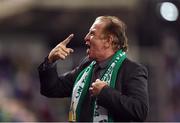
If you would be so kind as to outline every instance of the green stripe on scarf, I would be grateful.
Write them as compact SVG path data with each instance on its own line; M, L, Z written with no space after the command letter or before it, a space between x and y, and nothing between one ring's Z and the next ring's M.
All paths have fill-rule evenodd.
M81 109L81 105L87 92L89 89L89 85L91 81L92 72L93 68L96 63L96 61L92 61L90 65L83 70L78 76L75 82L73 89L71 104L70 112L72 112L68 114L73 114L75 115L71 116L68 117L72 117L68 119L71 121L79 121L79 117ZM101 80L107 82L110 87L114 88L115 86L116 79L118 71L122 63L126 57L126 54L122 50L118 50L113 56L111 61L109 63L107 68L101 78ZM108 121L113 121L109 114L108 116ZM71 118L74 117L76 118ZM95 108L94 109L95 111Z

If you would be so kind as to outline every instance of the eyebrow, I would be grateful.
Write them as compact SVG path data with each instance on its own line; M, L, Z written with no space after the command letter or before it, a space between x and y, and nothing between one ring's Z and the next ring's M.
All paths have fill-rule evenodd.
M93 34L97 31L93 30L89 30L89 31L92 35L93 32Z

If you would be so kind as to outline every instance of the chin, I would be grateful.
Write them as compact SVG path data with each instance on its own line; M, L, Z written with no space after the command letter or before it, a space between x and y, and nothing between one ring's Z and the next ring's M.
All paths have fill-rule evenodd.
M87 55L90 60L95 60L95 58L88 54L89 55Z
M93 59L89 54L88 57L89 59Z

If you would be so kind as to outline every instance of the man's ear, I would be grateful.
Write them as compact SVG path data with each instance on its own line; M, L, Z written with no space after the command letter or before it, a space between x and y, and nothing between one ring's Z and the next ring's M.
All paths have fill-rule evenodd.
M113 37L112 35L108 35L106 39L105 46L107 48L112 47Z

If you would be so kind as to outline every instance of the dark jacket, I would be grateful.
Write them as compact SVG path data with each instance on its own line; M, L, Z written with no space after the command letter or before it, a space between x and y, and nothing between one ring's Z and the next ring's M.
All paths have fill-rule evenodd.
M104 87L101 91L100 93L97 97L97 101L98 105L102 106L108 110L108 114L109 112L113 118L114 121L143 121L146 119L148 112L148 100L147 79L148 75L147 70L145 67L130 60L126 58L123 62L122 65L119 70L117 75L115 89L114 89L110 87ZM46 96L49 97L70 97L72 93L73 85L77 76L85 67L89 65L91 61L87 58L80 63L80 65L71 71L64 74L58 76L55 63L53 64L48 64L46 59L38 68L39 71L41 94ZM91 121L92 117L92 115L87 105L89 104L90 106L90 99L88 99L89 96L86 97L82 106L82 112L81 112L79 121Z

